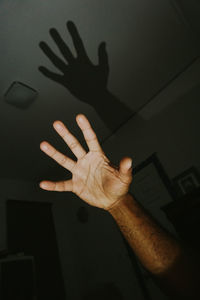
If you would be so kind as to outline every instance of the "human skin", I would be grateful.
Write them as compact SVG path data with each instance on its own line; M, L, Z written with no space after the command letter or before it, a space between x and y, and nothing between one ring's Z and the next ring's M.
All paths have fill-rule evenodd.
M132 159L129 157L124 157L120 162L119 167L113 166L103 151L93 130L85 115L79 114L75 119L83 134L89 150L87 153L78 141L61 121L54 121L53 126L56 131L63 139L76 157L77 162L59 152L51 145L44 140L40 145L41 150L63 167L72 173L72 179L57 182L49 181L44 181L40 182L40 187L45 190L51 191L64 192L70 191L74 193L84 201L90 205L106 210L115 220L129 244L143 265L154 277L158 279L165 291L170 294L171 299L180 297L180 299L195 299L196 295L195 285L193 280L196 275L181 245L153 219L133 197L129 192L129 188L132 181Z
M61 121L54 122L53 125L58 134L62 137L78 160L76 162L70 158L60 153L55 148L45 141L40 144L41 150L54 159L59 164L68 170L72 173L72 179L58 182L53 182L45 181L41 182L40 187L47 190L60 191L70 191L74 193L90 205L107 210L115 203L119 201L128 194L128 191L132 178L131 159L125 157L120 163L119 170L111 164L109 160L104 153L97 139L96 135L87 119L84 115L78 115L76 119L78 125L82 131L90 152L86 152L75 137L68 130Z

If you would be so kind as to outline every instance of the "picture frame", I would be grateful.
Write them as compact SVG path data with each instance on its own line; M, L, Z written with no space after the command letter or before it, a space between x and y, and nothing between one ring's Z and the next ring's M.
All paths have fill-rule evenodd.
M151 211L151 207L155 207L159 208L175 199L175 195L172 184L165 170L158 157L156 152L152 153L148 158L138 165L133 169L133 184L131 188L134 196L136 200L142 204L145 208Z
M192 166L181 173L175 177L174 177L172 181L173 181L174 190L178 198L182 197L189 194L195 190L200 187L200 175L197 169L193 166Z

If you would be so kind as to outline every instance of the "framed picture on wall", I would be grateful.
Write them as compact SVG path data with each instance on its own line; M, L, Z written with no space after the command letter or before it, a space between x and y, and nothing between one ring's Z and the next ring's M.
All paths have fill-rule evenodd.
M196 168L193 166L176 176L173 180L174 186L174 190L175 190L178 197L185 196L183 195L189 194L195 190L200 187L200 175Z
M159 208L164 205L172 201L175 197L171 182L161 163L158 158L157 154L153 152L153 154L140 164L134 169L132 190L133 194L137 201L141 203L145 208L151 210L152 207L156 207Z

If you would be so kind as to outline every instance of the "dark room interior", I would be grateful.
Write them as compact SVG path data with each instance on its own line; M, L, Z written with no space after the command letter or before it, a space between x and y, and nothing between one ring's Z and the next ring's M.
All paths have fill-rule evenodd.
M78 0L38 1L0 0L0 61L1 65L0 86L0 136L1 140L0 155L0 300L141 300L200 299L200 242L199 238L200 216L200 2L196 0L127 0L123 1L115 0L106 1ZM175 260L164 273L156 273L148 262L153 252L154 248L156 263L162 256L165 263L181 249ZM113 182L111 177L103 177L106 171L117 178L111 194L103 192ZM80 172L90 158L92 164L87 166L91 176ZM155 229L150 235L145 228L143 238L137 239L144 227ZM81 182L88 184L88 192L84 194L85 186L81 191ZM67 129L55 127L59 120ZM55 148L45 149L44 140ZM92 167L101 175L92 177ZM50 182L48 188L40 185L45 181ZM187 276L181 281L179 273ZM98 189L101 179L104 184ZM130 203L136 203L132 209ZM89 186L90 179L94 186ZM87 119L80 118L84 114Z

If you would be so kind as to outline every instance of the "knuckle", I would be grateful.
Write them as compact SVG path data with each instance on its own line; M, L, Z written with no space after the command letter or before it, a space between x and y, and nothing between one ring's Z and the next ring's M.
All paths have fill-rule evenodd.
M70 143L69 147L71 148L69 149L73 149L77 147L77 142L74 142Z
M87 141L92 142L92 141L96 141L96 137L91 137L87 139Z
M63 156L62 158L61 156L60 163L63 165L65 165L66 161L67 160L65 156Z
M52 153L51 157L54 158L56 157L57 151L54 149Z

